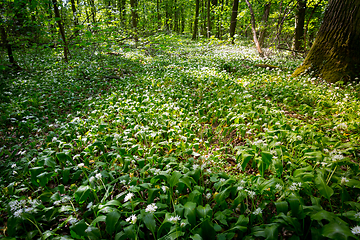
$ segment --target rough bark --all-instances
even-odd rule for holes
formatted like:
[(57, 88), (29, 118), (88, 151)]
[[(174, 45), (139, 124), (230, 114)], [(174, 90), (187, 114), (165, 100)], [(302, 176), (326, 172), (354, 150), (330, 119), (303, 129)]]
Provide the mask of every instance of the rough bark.
[(295, 13), (295, 30), (293, 46), (293, 50), (298, 51), (303, 49), (304, 30), (306, 9), (307, 0), (297, 0), (297, 5)]
[(264, 11), (261, 22), (261, 27), (259, 33), (259, 41), (260, 47), (263, 47), (264, 45), (266, 33), (268, 20), (269, 18), (270, 10), (271, 6), (271, 2), (269, 2), (265, 4)]
[(234, 43), (234, 39), (235, 31), (236, 27), (237, 19), (238, 10), (239, 0), (234, 0), (233, 3), (231, 18), (229, 33), (230, 33), (230, 37), (233, 44)]
[(194, 25), (192, 39), (193, 40), (197, 39), (198, 31), (198, 26), (199, 10), (200, 0), (196, 0), (196, 5), (195, 14)]
[(253, 37), (254, 42), (258, 51), (259, 54), (262, 58), (264, 55), (264, 54), (259, 43), (257, 36), (255, 24), (255, 17), (254, 12), (250, 3), (249, 0), (245, 0), (249, 8), (251, 16), (251, 25)]
[(295, 70), (292, 76), (297, 76), (309, 72), (313, 72), (318, 74), (322, 78), (329, 82), (335, 82), (340, 81), (347, 82), (356, 79), (360, 74), (360, 60), (359, 56), (360, 52), (360, 1), (356, 0), (343, 0), (339, 1), (335, 0), (331, 0), (325, 13), (323, 22), (313, 45), (309, 53), (301, 66)]
[(64, 28), (62, 23), (60, 13), (57, 4), (57, 0), (52, 0), (53, 5), (54, 9), (55, 18), (58, 25), (60, 34), (63, 41), (64, 47), (64, 58), (65, 62), (68, 62), (68, 56), (69, 52), (67, 42)]

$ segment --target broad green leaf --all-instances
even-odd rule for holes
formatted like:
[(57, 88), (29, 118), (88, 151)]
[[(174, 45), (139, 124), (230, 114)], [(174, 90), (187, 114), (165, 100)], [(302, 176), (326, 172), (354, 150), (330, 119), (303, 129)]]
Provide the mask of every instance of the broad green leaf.
[(212, 214), (212, 209), (209, 204), (207, 204), (204, 206), (199, 205), (196, 209), (196, 211), (201, 218), (203, 218), (207, 217), (211, 218)]
[(143, 222), (144, 221), (146, 227), (154, 234), (156, 229), (156, 222), (153, 215), (154, 214), (148, 213), (147, 212), (143, 218)]
[(170, 186), (170, 188), (172, 188), (176, 185), (178, 184), (179, 180), (182, 175), (180, 172), (176, 171), (175, 170), (171, 176), (168, 181)]
[(354, 236), (347, 225), (340, 224), (335, 221), (333, 221), (323, 227), (322, 231), (322, 235), (330, 239), (339, 240), (345, 240), (349, 238), (354, 238)]
[(277, 211), (278, 214), (282, 212), (282, 213), (286, 214), (288, 211), (288, 203), (286, 201), (282, 201), (280, 202), (275, 202), (275, 204)]
[(92, 226), (88, 226), (86, 230), (85, 231), (89, 239), (93, 240), (97, 240), (100, 239), (101, 233), (100, 235), (100, 230), (96, 227)]
[(83, 185), (79, 187), (74, 194), (75, 195), (75, 199), (78, 203), (82, 204), (85, 200), (86, 201), (90, 193), (91, 189), (88, 185), (85, 186)]
[(316, 178), (315, 179), (315, 183), (317, 188), (322, 196), (328, 199), (332, 196), (334, 192), (332, 188), (327, 185), (325, 181), (321, 175), (322, 174), (317, 174)]
[(203, 238), (198, 234), (194, 234), (196, 235), (192, 235), (190, 238), (194, 240), (203, 240)]
[(121, 215), (120, 214), (118, 211), (113, 211), (109, 213), (108, 213), (106, 217), (106, 232), (110, 234), (111, 234), (115, 231), (115, 227)]
[(196, 207), (196, 203), (192, 202), (186, 202), (186, 204), (184, 206), (184, 216), (187, 220), (188, 218), (189, 223), (193, 225), (194, 224), (196, 223), (196, 213), (195, 209)]

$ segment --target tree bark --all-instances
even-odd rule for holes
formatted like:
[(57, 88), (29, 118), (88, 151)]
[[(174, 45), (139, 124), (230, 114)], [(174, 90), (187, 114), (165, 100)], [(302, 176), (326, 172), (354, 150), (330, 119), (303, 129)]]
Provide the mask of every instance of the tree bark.
[(325, 13), (323, 22), (313, 45), (309, 53), (301, 66), (296, 69), (292, 76), (297, 76), (307, 72), (312, 72), (316, 73), (322, 78), (329, 82), (335, 82), (339, 81), (348, 82), (354, 80), (360, 81), (356, 78), (360, 77), (360, 60), (359, 56), (360, 52), (360, 1), (356, 0), (343, 0), (339, 1), (335, 0), (331, 0)]
[(260, 56), (261, 57), (265, 56), (264, 55), (264, 54), (259, 43), (257, 36), (255, 24), (255, 17), (254, 12), (250, 3), (249, 0), (245, 0), (249, 8), (251, 16), (251, 26), (253, 35), (253, 39), (257, 49)]
[(52, 0), (53, 5), (54, 9), (55, 18), (58, 25), (60, 34), (62, 38), (64, 46), (64, 58), (65, 62), (68, 62), (68, 56), (69, 52), (67, 43), (66, 38), (65, 31), (62, 23), (60, 13), (57, 4), (57, 0)]
[(132, 26), (134, 38), (135, 42), (138, 42), (137, 29), (138, 18), (137, 7), (137, 0), (130, 0), (131, 9), (132, 21)]
[(195, 14), (194, 25), (192, 39), (193, 40), (197, 39), (198, 31), (198, 26), (199, 10), (200, 0), (196, 0), (196, 5)]
[(298, 51), (303, 49), (304, 30), (306, 9), (307, 0), (297, 0), (297, 4), (295, 18), (295, 30), (293, 46), (293, 50)]
[(210, 15), (211, 5), (211, 0), (207, 0), (207, 38), (210, 38), (211, 34), (211, 19)]
[[(0, 29), (2, 41), (4, 44), (7, 50), (9, 61), (12, 64), (16, 63), (15, 62), (14, 58), (11, 43), (10, 45), (7, 39), (7, 34), (5, 28), (5, 26), (1, 26), (0, 24)], [(1, 18), (0, 21), (1, 23)]]
[(266, 33), (267, 25), (270, 12), (271, 4), (271, 2), (267, 2), (269, 3), (266, 3), (264, 9), (264, 13), (262, 17), (261, 23), (261, 27), (259, 33), (259, 42), (261, 48), (262, 46), (263, 48), (265, 39)]
[(237, 19), (238, 10), (239, 0), (234, 0), (233, 3), (231, 18), (230, 23), (230, 27), (229, 31), (231, 40), (234, 45), (234, 39), (235, 31), (236, 27)]

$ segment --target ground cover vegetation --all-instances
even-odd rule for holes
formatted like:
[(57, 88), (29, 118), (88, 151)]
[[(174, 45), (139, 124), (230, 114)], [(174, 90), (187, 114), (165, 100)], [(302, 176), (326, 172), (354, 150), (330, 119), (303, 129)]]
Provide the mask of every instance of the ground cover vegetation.
[[(314, 71), (296, 78), (290, 76), (304, 59), (311, 38), (293, 45), (293, 20), (285, 21), (287, 15), (299, 15), (294, 9), (301, 1), (271, 1), (264, 5), (251, 1), (239, 2), (239, 15), (245, 26), (251, 26), (247, 4), (252, 4), (256, 20), (263, 15), (258, 13), (270, 3), (273, 26), (260, 46), (263, 54), (254, 45), (250, 31), (238, 26), (237, 31), (249, 36), (237, 36), (226, 33), (223, 23), (230, 27), (231, 3), (218, 1), (195, 1), (190, 4), (200, 6), (196, 41), (191, 40), (195, 23), (191, 7), (176, 12), (169, 4), (177, 1), (156, 1), (160, 4), (132, 1), (116, 1), (119, 12), (114, 11), (112, 2), (70, 2), (82, 10), (81, 14), (72, 8), (70, 3), (51, 1), (49, 8), (59, 3), (61, 19), (35, 11), (30, 14), (2, 10), (6, 21), (2, 21), (2, 42), (5, 47), (1, 55), (0, 130), (0, 216), (1, 238), (11, 239), (357, 239), (360, 232), (360, 192), (359, 165), (360, 114), (359, 110), (360, 84), (356, 82), (327, 83)], [(322, 1), (308, 1), (308, 28), (316, 32), (323, 9)], [(42, 31), (48, 27), (50, 32), (33, 39), (25, 32), (30, 29)], [(23, 11), (41, 10), (43, 1), (34, 1)], [(212, 6), (210, 13), (211, 24), (207, 25), (207, 6)], [(63, 24), (64, 34), (59, 33), (62, 27), (54, 28), (56, 22)], [(6, 24), (15, 19), (16, 30)], [(276, 28), (279, 18), (285, 31)], [(212, 25), (211, 35), (202, 29)], [(146, 22), (155, 21), (146, 30)], [(311, 20), (313, 16), (319, 16), (318, 21)], [(70, 33), (79, 35), (72, 39)], [(118, 22), (114, 14), (120, 14)], [(45, 19), (53, 19), (47, 25)]]

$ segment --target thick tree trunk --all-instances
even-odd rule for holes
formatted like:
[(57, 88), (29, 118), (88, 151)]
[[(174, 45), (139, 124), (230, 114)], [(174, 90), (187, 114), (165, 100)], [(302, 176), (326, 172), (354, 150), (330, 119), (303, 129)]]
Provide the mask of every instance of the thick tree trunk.
[(54, 9), (55, 18), (58, 25), (60, 34), (63, 41), (64, 47), (64, 58), (65, 62), (68, 62), (68, 56), (69, 52), (67, 43), (66, 38), (65, 31), (62, 23), (60, 13), (57, 4), (57, 0), (52, 0), (53, 5)]
[(234, 0), (233, 3), (231, 18), (230, 27), (229, 31), (231, 40), (234, 45), (234, 39), (235, 31), (236, 27), (237, 19), (238, 10), (239, 0)]
[(261, 23), (261, 27), (259, 33), (259, 42), (261, 48), (262, 46), (263, 48), (265, 39), (266, 33), (268, 20), (270, 12), (271, 4), (271, 2), (267, 3), (266, 2), (264, 9), (264, 13), (262, 17)]
[(195, 14), (194, 25), (192, 39), (193, 40), (197, 39), (198, 31), (198, 26), (199, 10), (200, 0), (196, 0), (196, 5)]
[(259, 54), (262, 58), (264, 55), (264, 54), (259, 43), (257, 36), (255, 24), (255, 16), (251, 5), (249, 1), (250, 0), (245, 0), (249, 8), (251, 16), (251, 25), (253, 37), (254, 42), (258, 51)]
[(307, 0), (297, 0), (297, 5), (295, 17), (295, 30), (293, 46), (293, 50), (298, 51), (303, 49), (304, 26), (305, 20), (306, 8)]
[(351, 81), (360, 76), (360, 43), (360, 0), (331, 0), (325, 14), (324, 19), (312, 48), (301, 66), (293, 72), (293, 76), (297, 76), (307, 72), (311, 72), (318, 73), (320, 77), (329, 82), (334, 82), (341, 81), (346, 82)]

